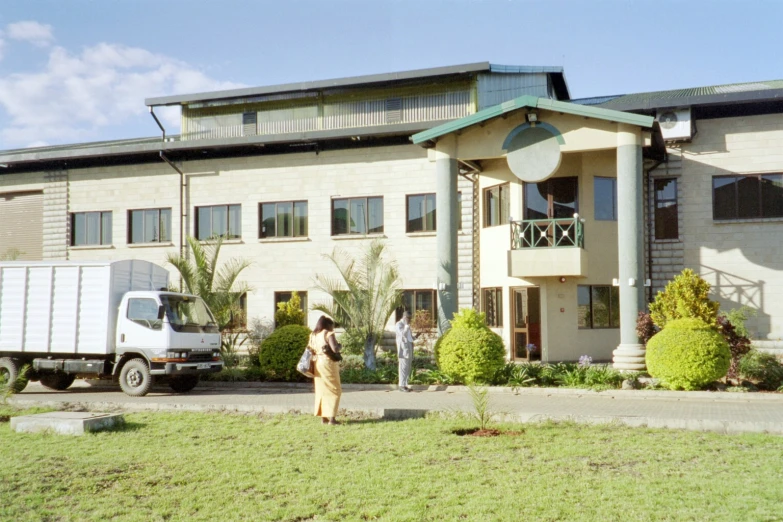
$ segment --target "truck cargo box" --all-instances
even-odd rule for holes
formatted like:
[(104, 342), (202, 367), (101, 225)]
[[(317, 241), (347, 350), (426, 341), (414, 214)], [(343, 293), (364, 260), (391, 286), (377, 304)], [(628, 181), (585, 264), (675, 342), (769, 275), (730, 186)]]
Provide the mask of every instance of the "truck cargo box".
[(53, 354), (109, 354), (115, 352), (115, 331), (118, 309), (123, 296), (127, 291), (145, 291), (165, 289), (168, 285), (169, 274), (167, 270), (150, 262), (138, 260), (125, 260), (112, 262), (0, 262), (0, 352), (48, 353)]

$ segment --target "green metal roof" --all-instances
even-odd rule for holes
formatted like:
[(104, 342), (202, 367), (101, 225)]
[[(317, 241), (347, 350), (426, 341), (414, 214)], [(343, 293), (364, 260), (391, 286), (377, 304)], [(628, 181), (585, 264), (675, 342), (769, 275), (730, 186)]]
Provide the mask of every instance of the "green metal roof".
[[(636, 110), (704, 104), (713, 104), (773, 99), (783, 99), (781, 92), (776, 92), (783, 90), (783, 80), (763, 81), (738, 83), (639, 93), (616, 96), (606, 100), (600, 100), (596, 105), (602, 108), (621, 110)], [(576, 103), (591, 103), (590, 99), (585, 100), (576, 100)]]
[(527, 108), (531, 109), (536, 108), (580, 116), (646, 127), (652, 127), (654, 119), (650, 116), (637, 115), (609, 109), (581, 105), (526, 95), (483, 110), (471, 115), (455, 120), (416, 134), (411, 137), (414, 144), (420, 144), (488, 120), (516, 110)]

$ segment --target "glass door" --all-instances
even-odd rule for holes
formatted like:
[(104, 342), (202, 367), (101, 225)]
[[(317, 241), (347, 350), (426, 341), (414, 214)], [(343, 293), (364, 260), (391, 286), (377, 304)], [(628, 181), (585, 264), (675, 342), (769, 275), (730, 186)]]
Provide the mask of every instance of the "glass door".
[(541, 360), (541, 332), (540, 309), (540, 287), (519, 287), (511, 288), (512, 326), (512, 356), (515, 361), (522, 361)]

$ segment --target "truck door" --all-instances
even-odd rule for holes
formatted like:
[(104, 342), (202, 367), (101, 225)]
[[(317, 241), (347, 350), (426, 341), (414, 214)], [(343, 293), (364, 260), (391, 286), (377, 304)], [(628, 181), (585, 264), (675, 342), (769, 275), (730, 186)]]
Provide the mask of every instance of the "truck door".
[[(117, 346), (123, 352), (132, 349), (160, 349), (166, 346), (166, 337), (162, 319), (157, 318), (160, 305), (155, 299), (147, 297), (131, 297), (127, 299), (126, 314), (120, 314), (117, 325)], [(120, 310), (124, 310), (121, 305)]]

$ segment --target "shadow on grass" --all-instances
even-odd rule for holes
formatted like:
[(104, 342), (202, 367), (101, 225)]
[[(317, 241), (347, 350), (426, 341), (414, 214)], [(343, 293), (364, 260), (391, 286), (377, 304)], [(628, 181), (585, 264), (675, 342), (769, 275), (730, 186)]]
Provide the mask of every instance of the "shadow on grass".
[(130, 433), (139, 431), (147, 425), (145, 423), (133, 422), (126, 422), (121, 423), (109, 428), (101, 430), (94, 433)]

